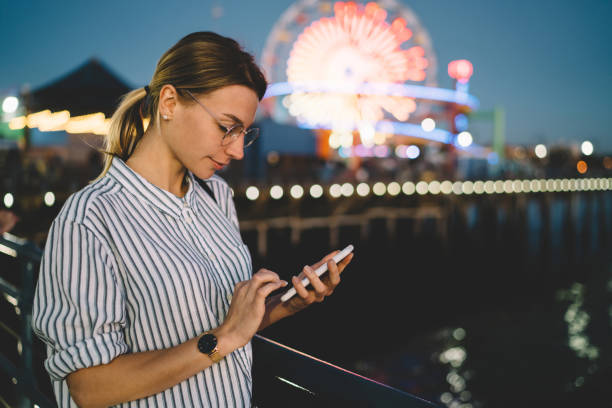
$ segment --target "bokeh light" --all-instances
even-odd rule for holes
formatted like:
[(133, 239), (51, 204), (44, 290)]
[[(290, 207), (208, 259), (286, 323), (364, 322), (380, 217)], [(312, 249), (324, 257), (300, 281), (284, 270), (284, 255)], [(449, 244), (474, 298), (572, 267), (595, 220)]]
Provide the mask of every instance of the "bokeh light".
[(357, 187), (356, 191), (359, 196), (364, 197), (368, 195), (370, 191), (370, 188), (368, 184), (366, 183), (360, 183)]
[(334, 198), (339, 198), (342, 194), (342, 188), (340, 184), (332, 184), (329, 189), (329, 194)]
[(420, 154), (420, 150), (418, 146), (414, 145), (411, 145), (407, 147), (405, 153), (407, 158), (412, 159), (416, 159)]
[(245, 194), (247, 198), (248, 199), (252, 201), (257, 199), (259, 197), (260, 193), (258, 188), (254, 186), (250, 186), (246, 189)]
[(413, 182), (409, 181), (405, 182), (404, 182), (402, 186), (402, 192), (406, 195), (411, 195), (415, 193), (416, 189), (415, 185)]
[(542, 144), (539, 144), (535, 146), (534, 151), (536, 156), (541, 159), (545, 158), (547, 155), (547, 150), (546, 146)]
[(294, 199), (298, 199), (302, 197), (304, 193), (304, 190), (302, 186), (298, 185), (293, 185), (290, 190), (290, 194)]
[(467, 132), (468, 131), (463, 131), (457, 135), (457, 142), (460, 146), (464, 147), (468, 147), (472, 144), (473, 140), (471, 133)]
[(424, 181), (421, 181), (416, 184), (416, 192), (421, 195), (424, 195), (428, 193), (428, 183)]
[(354, 186), (350, 183), (344, 183), (341, 187), (341, 194), (346, 197), (351, 197), (354, 192)]
[(43, 200), (46, 206), (50, 207), (54, 205), (55, 201), (55, 194), (52, 192), (46, 192), (44, 195), (44, 196)]
[(375, 183), (372, 189), (373, 193), (377, 196), (382, 196), (384, 195), (386, 191), (386, 187), (384, 183), (380, 182), (376, 182), (378, 183)]
[(422, 120), (421, 125), (422, 129), (426, 132), (430, 132), (434, 130), (436, 126), (436, 125), (435, 121), (431, 118), (426, 118)]
[(13, 206), (14, 202), (14, 196), (10, 193), (6, 193), (3, 198), (3, 201), (6, 208), (10, 208)]
[(584, 155), (589, 156), (593, 153), (594, 149), (594, 147), (592, 143), (590, 141), (586, 140), (581, 145), (581, 150)]
[(9, 96), (4, 99), (4, 100), (2, 104), (2, 109), (4, 113), (15, 113), (19, 105), (19, 99), (13, 96)]
[(279, 199), (283, 197), (284, 192), (282, 187), (278, 185), (275, 185), (270, 188), (270, 196), (274, 199)]
[(314, 198), (320, 198), (323, 194), (323, 190), (322, 186), (318, 184), (315, 184), (311, 186), (309, 191), (311, 196)]
[(387, 187), (387, 192), (392, 196), (397, 196), (401, 191), (401, 187), (399, 183), (395, 182), (391, 182)]

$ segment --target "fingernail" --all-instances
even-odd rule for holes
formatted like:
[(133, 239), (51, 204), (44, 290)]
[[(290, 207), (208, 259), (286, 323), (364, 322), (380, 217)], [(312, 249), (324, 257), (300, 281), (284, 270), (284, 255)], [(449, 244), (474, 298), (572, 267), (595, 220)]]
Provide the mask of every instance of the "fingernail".
[(284, 280), (282, 280), (281, 283), (282, 286), (287, 286), (288, 284), (288, 282)]

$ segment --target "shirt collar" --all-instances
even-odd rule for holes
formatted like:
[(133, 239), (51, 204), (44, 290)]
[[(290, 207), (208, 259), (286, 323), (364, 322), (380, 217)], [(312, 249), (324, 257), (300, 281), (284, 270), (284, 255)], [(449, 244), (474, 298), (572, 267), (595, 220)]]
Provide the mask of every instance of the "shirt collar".
[(154, 206), (166, 213), (179, 218), (184, 207), (195, 207), (195, 200), (194, 185), (195, 181), (194, 176), (187, 169), (186, 178), (189, 186), (186, 194), (182, 199), (173, 194), (154, 185), (132, 169), (121, 159), (115, 156), (112, 161), (108, 174), (122, 185), (125, 189), (138, 198), (149, 204)]

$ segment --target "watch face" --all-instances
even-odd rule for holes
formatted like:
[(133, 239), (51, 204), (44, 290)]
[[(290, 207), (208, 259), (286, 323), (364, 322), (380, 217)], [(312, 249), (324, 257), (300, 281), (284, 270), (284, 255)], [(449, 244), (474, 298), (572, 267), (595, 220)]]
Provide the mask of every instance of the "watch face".
[(198, 347), (199, 351), (205, 354), (208, 354), (212, 352), (215, 348), (217, 344), (217, 339), (215, 335), (211, 333), (210, 333), (203, 335), (198, 341)]

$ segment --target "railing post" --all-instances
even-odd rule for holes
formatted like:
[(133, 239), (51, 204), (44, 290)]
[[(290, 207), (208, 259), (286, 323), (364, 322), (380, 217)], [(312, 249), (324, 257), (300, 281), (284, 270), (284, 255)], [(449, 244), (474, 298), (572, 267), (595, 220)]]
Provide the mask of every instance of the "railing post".
[(30, 400), (27, 396), (29, 394), (26, 389), (35, 389), (36, 383), (33, 371), (32, 351), (33, 343), (31, 322), (32, 324), (32, 307), (34, 287), (34, 270), (36, 263), (28, 257), (23, 257), (21, 262), (22, 268), (22, 284), (20, 300), (21, 318), (21, 356), (19, 369), (21, 378), (19, 386), (23, 391), (20, 400), (19, 406), (22, 408), (31, 408), (32, 404)]

